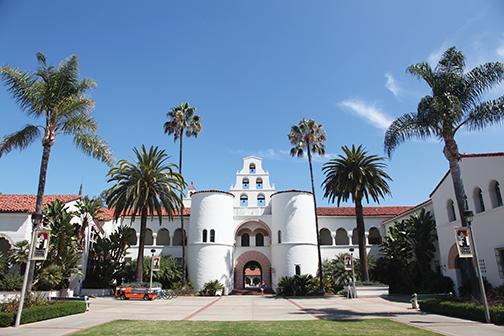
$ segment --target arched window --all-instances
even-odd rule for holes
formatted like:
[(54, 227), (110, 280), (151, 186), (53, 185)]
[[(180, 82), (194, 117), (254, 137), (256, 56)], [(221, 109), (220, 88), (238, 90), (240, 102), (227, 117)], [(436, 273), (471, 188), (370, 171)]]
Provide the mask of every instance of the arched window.
[(248, 206), (248, 196), (246, 195), (241, 195), (240, 198), (240, 206), (244, 207)]
[(349, 245), (349, 238), (346, 230), (342, 228), (339, 228), (336, 232), (336, 238), (335, 236), (336, 244), (337, 245)]
[(158, 231), (158, 232), (156, 241), (157, 245), (165, 246), (169, 246), (170, 244), (170, 237), (169, 232), (167, 229), (163, 228)]
[(301, 269), (300, 265), (295, 265), (295, 274), (299, 276), (300, 274), (301, 276)]
[(449, 222), (452, 222), (456, 220), (456, 216), (454, 204), (453, 200), (449, 199), (447, 203), (447, 210)]
[(249, 179), (245, 177), (244, 179), (243, 177), (242, 184), (242, 188), (245, 189), (249, 189)]
[(261, 194), (260, 193), (257, 197), (257, 205), (260, 207), (264, 207), (265, 205), (265, 196)]
[(202, 232), (202, 242), (207, 242), (207, 231), (205, 228)]
[(368, 241), (370, 245), (378, 245), (382, 243), (382, 240), (381, 235), (379, 231), (376, 227), (373, 227), (369, 229)]
[(358, 232), (356, 228), (354, 230), (353, 228), (352, 235), (352, 245), (358, 245), (359, 241)]
[(146, 245), (153, 245), (153, 234), (151, 229), (147, 229), (145, 230), (144, 243)]
[(257, 178), (256, 181), (256, 189), (263, 189), (263, 182), (262, 178)]
[(485, 207), (483, 197), (482, 190), (478, 187), (474, 189), (473, 194), (473, 199), (476, 213), (480, 213), (485, 211)]
[(326, 228), (322, 228), (319, 233), (320, 237), (319, 236), (320, 241), (320, 245), (333, 245), (333, 242), (330, 230), (329, 230)]
[(503, 206), (503, 199), (501, 191), (499, 182), (498, 182), (494, 180), (490, 184), (490, 196), (493, 208), (500, 207), (498, 206)]
[(178, 229), (176, 229), (173, 235), (173, 246), (182, 246), (183, 239), (184, 241), (184, 245), (187, 245), (187, 237), (185, 233), (184, 236), (184, 240), (183, 238), (182, 231), (179, 227)]
[(256, 165), (254, 163), (250, 163), (249, 168), (249, 173), (254, 174), (256, 171)]
[(241, 246), (245, 246), (246, 247), (250, 246), (250, 237), (248, 233), (245, 233), (241, 235)]
[(137, 244), (137, 234), (135, 229), (131, 228), (130, 227), (128, 239), (128, 244), (132, 246), (138, 245)]
[(277, 235), (277, 239), (279, 244), (282, 243), (282, 239), (281, 230), (278, 230)]
[(216, 230), (212, 229), (210, 231), (210, 242), (215, 242), (215, 231)]
[(264, 246), (264, 235), (261, 233), (257, 233), (255, 236), (255, 245), (258, 246)]

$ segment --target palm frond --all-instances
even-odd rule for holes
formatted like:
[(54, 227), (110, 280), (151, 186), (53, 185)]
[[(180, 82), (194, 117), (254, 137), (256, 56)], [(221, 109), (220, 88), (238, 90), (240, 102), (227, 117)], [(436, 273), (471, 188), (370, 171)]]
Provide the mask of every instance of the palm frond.
[(24, 71), (13, 67), (5, 66), (0, 67), (0, 75), (7, 86), (11, 95), (20, 106), (22, 110), (26, 111), (28, 114), (38, 116), (43, 112), (42, 103), (39, 97), (40, 87), (32, 75)]
[(470, 113), (468, 117), (460, 126), (464, 125), (470, 130), (480, 130), (486, 127), (495, 124), (504, 122), (504, 96), (502, 96), (494, 100), (486, 101), (475, 107), (475, 109)]
[(478, 66), (474, 68), (466, 74), (464, 76), (465, 84), (465, 91), (466, 109), (473, 108), (481, 102), (481, 96), (488, 92), (492, 88), (500, 84), (504, 81), (504, 64), (500, 62), (490, 62)]
[(445, 75), (454, 74), (458, 76), (462, 76), (464, 71), (465, 63), (465, 58), (462, 52), (453, 47), (448, 48), (443, 54), (436, 67), (436, 72)]
[(321, 155), (321, 156), (325, 154), (325, 149), (326, 133), (321, 124), (317, 124), (314, 119), (303, 119), (297, 124), (292, 126), (288, 136), (289, 141), (293, 146), (290, 151), (291, 156), (303, 157), (308, 145), (310, 150), (314, 154)]
[(194, 107), (190, 107), (188, 103), (182, 103), (178, 106), (175, 106), (167, 113), (168, 121), (165, 122), (164, 127), (164, 133), (174, 136), (174, 141), (176, 141), (185, 134), (186, 137), (197, 137), (202, 130), (201, 117), (195, 114), (196, 110)]
[(27, 125), (26, 127), (19, 131), (6, 136), (0, 141), (0, 158), (14, 149), (24, 149), (34, 141), (40, 136), (40, 130), (38, 126), (32, 125)]
[(97, 126), (96, 121), (89, 114), (83, 113), (78, 114), (74, 115), (69, 118), (65, 120), (61, 126), (61, 131), (66, 134), (85, 133), (96, 132)]
[(433, 132), (424, 121), (420, 120), (417, 115), (411, 113), (407, 113), (397, 119), (390, 125), (385, 134), (384, 146), (387, 156), (391, 157), (392, 153), (398, 145), (412, 138), (419, 138), (424, 139), (434, 134)]
[(423, 79), (431, 88), (434, 86), (435, 80), (435, 74), (430, 65), (426, 62), (422, 62), (414, 65), (409, 66), (406, 70), (406, 72), (411, 74), (415, 76), (420, 79)]
[(85, 153), (90, 156), (94, 158), (98, 159), (110, 166), (112, 165), (113, 161), (112, 153), (108, 144), (102, 139), (95, 134), (81, 133), (76, 133), (74, 136), (74, 141), (75, 145)]

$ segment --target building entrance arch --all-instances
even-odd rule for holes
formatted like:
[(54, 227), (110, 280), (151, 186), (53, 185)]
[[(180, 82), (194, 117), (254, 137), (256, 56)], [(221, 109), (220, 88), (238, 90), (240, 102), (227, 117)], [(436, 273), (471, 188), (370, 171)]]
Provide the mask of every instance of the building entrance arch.
[(271, 287), (271, 262), (263, 253), (256, 251), (247, 251), (239, 256), (236, 260), (235, 265), (235, 269), (234, 276), (235, 274), (234, 289), (257, 288), (260, 286), (263, 281), (267, 287)]
[(242, 283), (243, 288), (259, 288), (262, 282), (262, 271), (261, 266), (258, 262), (254, 261), (249, 261), (244, 265), (243, 270), (243, 285)]

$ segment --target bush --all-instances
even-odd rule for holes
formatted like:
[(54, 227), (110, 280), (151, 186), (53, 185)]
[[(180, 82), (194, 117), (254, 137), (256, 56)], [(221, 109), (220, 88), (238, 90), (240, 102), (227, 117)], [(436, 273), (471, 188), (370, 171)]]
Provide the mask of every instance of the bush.
[[(23, 310), (21, 321), (21, 324), (29, 323), (44, 320), (65, 316), (85, 312), (86, 310), (86, 303), (83, 301), (72, 301), (70, 302), (54, 302), (47, 305), (38, 306), (33, 306)], [(0, 327), (7, 327), (13, 325), (15, 321), (16, 313), (14, 312), (2, 312), (0, 315)]]
[(218, 280), (213, 280), (215, 281), (210, 281), (204, 284), (202, 289), (198, 292), (199, 295), (204, 296), (215, 296), (216, 292), (220, 290), (224, 291), (224, 285), (219, 282)]
[(21, 275), (13, 273), (7, 273), (0, 281), (0, 289), (8, 291), (19, 290), (21, 289), (23, 281), (23, 277)]
[[(484, 310), (481, 304), (452, 301), (433, 300), (420, 301), (420, 309), (425, 312), (433, 313), (443, 315), (454, 317), (483, 322), (485, 321)], [(490, 307), (491, 321), (496, 324), (504, 324), (504, 305), (494, 305)]]
[(310, 296), (319, 294), (319, 280), (311, 275), (307, 274), (303, 275), (295, 275), (291, 277), (286, 276), (281, 278), (278, 284), (279, 287), (278, 292), (279, 295), (292, 296)]

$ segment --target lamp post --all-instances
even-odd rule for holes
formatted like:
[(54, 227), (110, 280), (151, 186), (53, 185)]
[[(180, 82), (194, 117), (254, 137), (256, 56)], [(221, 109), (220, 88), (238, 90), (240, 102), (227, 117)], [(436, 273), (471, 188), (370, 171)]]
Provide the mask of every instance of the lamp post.
[(477, 251), (474, 235), (472, 228), (473, 212), (469, 210), (464, 211), (464, 216), (466, 220), (469, 232), (470, 239), (470, 243), (472, 247), (473, 251), (473, 262), (477, 273), (478, 281), (479, 279), (480, 294), (482, 298), (484, 307), (485, 316), (486, 324), (491, 322), (488, 303), (485, 289), (482, 275), (479, 261)]
[(352, 277), (352, 298), (357, 298), (356, 285), (355, 273), (354, 266), (354, 260), (353, 256), (354, 248), (350, 248), (349, 251), (350, 251), (351, 259)]
[(154, 256), (156, 251), (155, 249), (151, 249), (151, 254), (152, 254), (151, 258), (150, 275), (149, 289), (151, 289), (152, 288), (153, 274)]
[(33, 263), (32, 256), (34, 251), (36, 236), (36, 230), (42, 221), (43, 216), (39, 213), (31, 213), (32, 229), (32, 238), (30, 244), (29, 253), (25, 270), (22, 289), (21, 291), (20, 300), (16, 317), (15, 323), (15, 327), (19, 327), (25, 298), (28, 282), (29, 272), (32, 261)]

